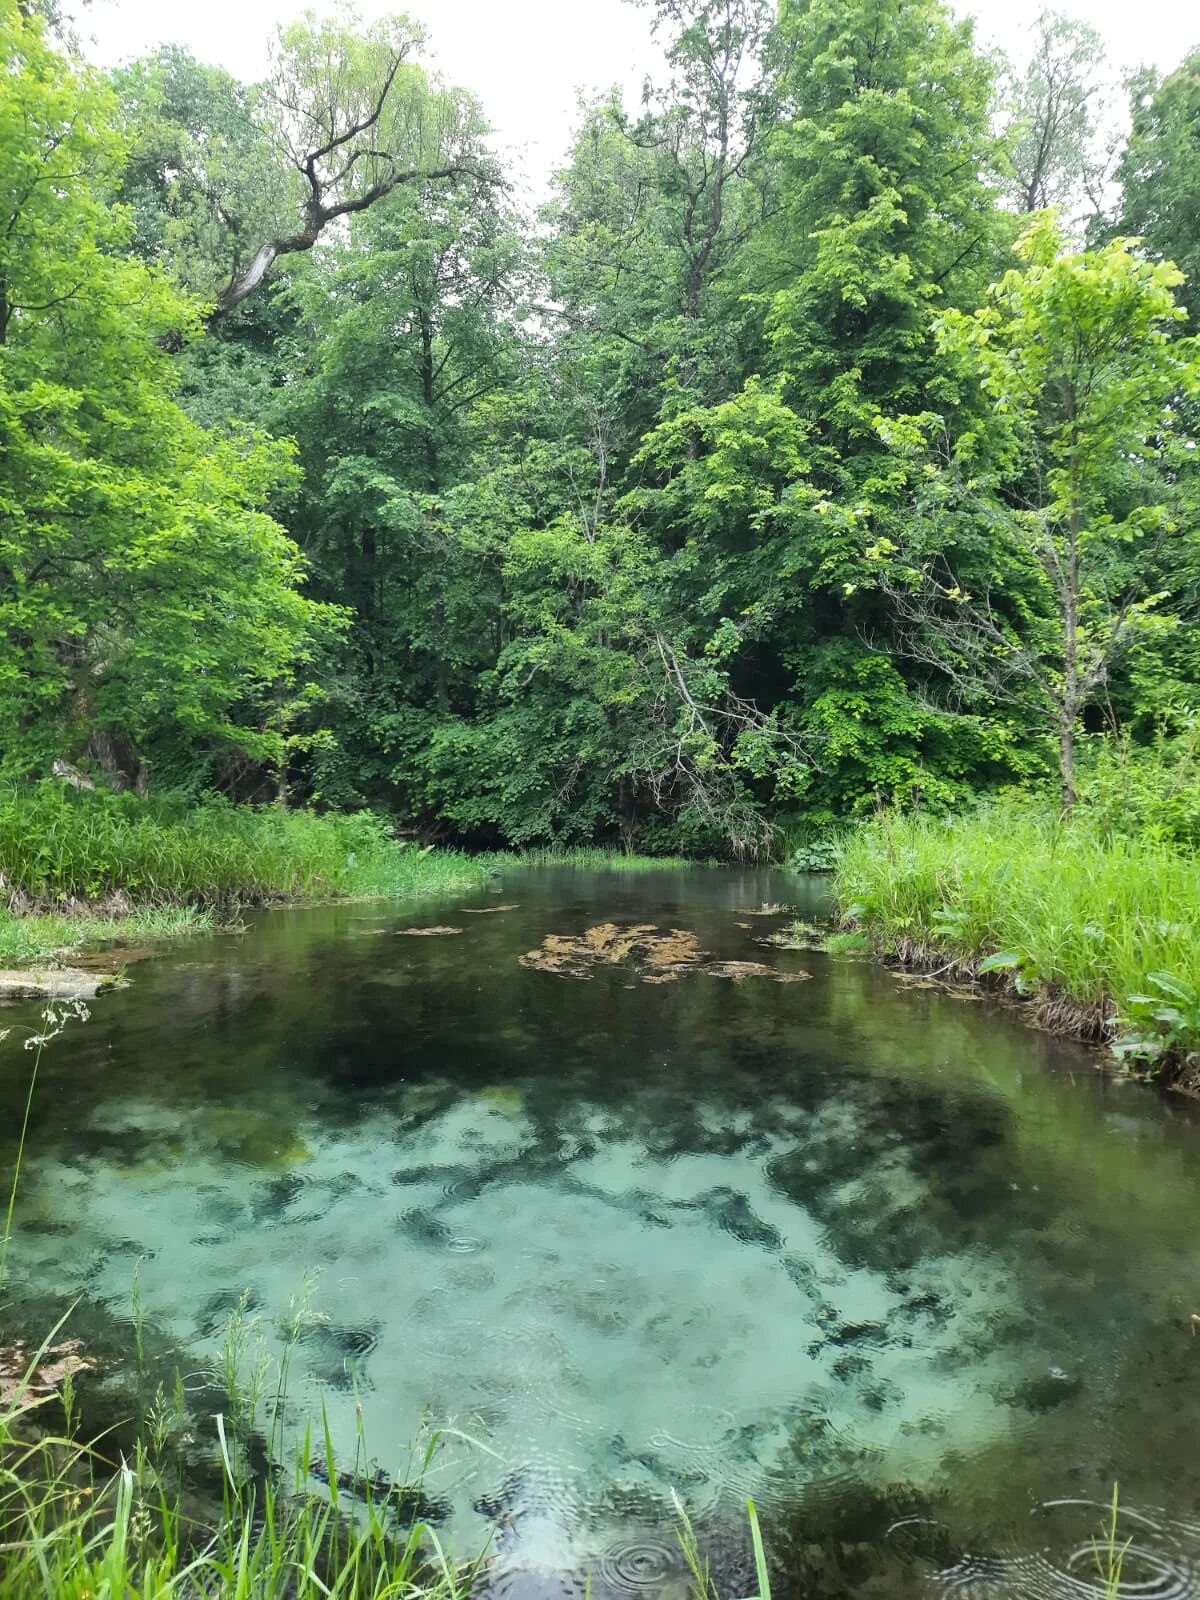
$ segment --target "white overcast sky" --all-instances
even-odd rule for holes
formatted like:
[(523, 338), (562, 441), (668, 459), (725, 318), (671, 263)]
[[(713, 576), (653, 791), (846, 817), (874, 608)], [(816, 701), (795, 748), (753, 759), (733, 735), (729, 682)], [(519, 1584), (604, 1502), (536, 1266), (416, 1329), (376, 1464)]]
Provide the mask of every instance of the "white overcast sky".
[[(625, 0), (409, 0), (358, 0), (357, 10), (366, 17), (404, 9), (424, 22), (430, 34), (430, 58), (450, 79), (478, 94), (504, 148), (519, 153), (527, 176), (539, 192), (566, 151), (579, 91), (597, 91), (617, 82), (635, 101), (647, 71), (653, 74), (660, 57), (649, 35), (648, 11)], [(277, 24), (310, 9), (329, 9), (318, 0), (96, 0), (77, 16), (89, 55), (107, 66), (171, 41), (185, 44), (203, 61), (222, 65), (242, 79), (259, 78), (265, 69), (267, 42)], [(1091, 23), (1105, 39), (1112, 65), (1120, 74), (1144, 63), (1169, 69), (1200, 41), (1200, 13), (1192, 0), (1054, 0), (1056, 7)], [(1018, 60), (1023, 58), (1028, 28), (1047, 0), (959, 0), (958, 9), (975, 15), (981, 42), (998, 45)]]

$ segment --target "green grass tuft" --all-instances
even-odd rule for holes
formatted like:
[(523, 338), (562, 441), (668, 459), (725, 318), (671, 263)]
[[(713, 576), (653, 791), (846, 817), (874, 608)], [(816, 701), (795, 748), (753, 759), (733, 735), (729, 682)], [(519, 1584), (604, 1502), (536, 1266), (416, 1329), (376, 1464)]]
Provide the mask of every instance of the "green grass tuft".
[(0, 907), (0, 967), (17, 968), (38, 965), (69, 965), (73, 957), (101, 948), (139, 945), (212, 931), (216, 921), (212, 910), (185, 905), (178, 907), (151, 907), (115, 917), (83, 915), (33, 914), (17, 916)]
[(476, 858), (500, 871), (515, 867), (574, 867), (591, 870), (607, 870), (630, 874), (718, 865), (711, 861), (699, 861), (677, 856), (644, 856), (596, 847), (574, 847), (562, 849), (532, 849), (509, 853), (496, 853)]

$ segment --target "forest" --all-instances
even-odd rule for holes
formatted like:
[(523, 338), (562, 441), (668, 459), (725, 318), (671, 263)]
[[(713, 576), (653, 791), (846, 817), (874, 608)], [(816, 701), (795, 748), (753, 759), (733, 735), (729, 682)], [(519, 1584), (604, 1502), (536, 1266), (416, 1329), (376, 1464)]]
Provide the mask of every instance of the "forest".
[(831, 829), (887, 803), (942, 813), (1015, 786), (1073, 800), (1094, 781), (1097, 745), (1189, 764), (1199, 672), (1195, 444), (1200, 357), (1190, 326), (1200, 254), (1199, 56), (1129, 83), (1125, 119), (1101, 112), (1102, 50), (1087, 24), (1046, 13), (1030, 64), (1020, 72), (976, 47), (970, 26), (932, 0), (659, 0), (654, 18), (667, 69), (636, 107), (612, 97), (585, 104), (548, 203), (528, 216), (490, 142), (485, 106), (422, 67), (419, 23), (306, 15), (279, 34), (268, 79), (247, 85), (175, 48), (103, 74), (72, 53), (69, 25), (3, 0), (6, 89), (0, 115), (0, 630), (0, 776), (19, 783), (67, 770), (110, 787), (381, 812), (423, 838), (478, 847), (587, 844), (721, 856), (820, 850)]

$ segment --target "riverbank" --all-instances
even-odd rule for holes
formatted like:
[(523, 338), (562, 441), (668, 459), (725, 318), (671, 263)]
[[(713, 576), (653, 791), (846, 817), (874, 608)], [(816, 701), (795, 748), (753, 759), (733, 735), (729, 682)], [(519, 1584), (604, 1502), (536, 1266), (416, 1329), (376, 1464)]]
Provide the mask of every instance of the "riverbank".
[(908, 967), (986, 984), (1026, 1003), (1039, 1027), (1104, 1044), (1132, 1069), (1188, 1088), (1200, 1084), (1200, 860), (1167, 844), (1112, 833), (1086, 811), (1068, 820), (1030, 802), (996, 803), (968, 817), (945, 819), (885, 814), (848, 838), (835, 872), (835, 890), (846, 925), (864, 931), (878, 954)]
[(212, 798), (198, 803), (174, 796), (151, 799), (72, 789), (58, 782), (0, 791), (0, 902), (0, 970), (64, 966), (88, 956), (109, 955), (114, 969), (148, 946), (236, 924), (240, 908), (274, 904), (310, 904), (337, 899), (406, 899), (471, 891), (504, 870), (526, 866), (596, 868), (631, 873), (686, 867), (682, 857), (649, 857), (584, 848), (470, 855), (451, 849), (429, 849), (396, 839), (385, 819), (368, 812), (348, 815), (232, 805)]
[(300, 904), (347, 898), (412, 898), (475, 889), (493, 872), (487, 861), (452, 851), (430, 851), (395, 839), (385, 820), (370, 813), (342, 815), (264, 807), (237, 807), (212, 799), (193, 804), (177, 796), (152, 799), (74, 790), (48, 782), (0, 792), (0, 900), (0, 968), (62, 966), (90, 953), (109, 952), (118, 966), (124, 953), (235, 922), (240, 908), (268, 904)]

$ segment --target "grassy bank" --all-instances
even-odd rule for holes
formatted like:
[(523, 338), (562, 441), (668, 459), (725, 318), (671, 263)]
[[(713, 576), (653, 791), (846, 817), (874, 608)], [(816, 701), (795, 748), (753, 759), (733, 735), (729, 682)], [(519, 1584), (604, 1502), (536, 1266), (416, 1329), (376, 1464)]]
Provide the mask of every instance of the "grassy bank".
[(69, 915), (49, 913), (14, 914), (0, 908), (0, 968), (16, 968), (52, 964), (63, 965), (82, 954), (100, 950), (139, 947), (158, 941), (211, 931), (217, 920), (213, 912), (205, 908), (185, 907), (153, 907), (120, 915)]
[(568, 867), (589, 870), (603, 870), (631, 874), (716, 865), (715, 862), (694, 860), (679, 856), (646, 856), (609, 849), (582, 846), (562, 849), (528, 849), (515, 852), (495, 852), (475, 859), (497, 872), (517, 867)]
[(75, 791), (59, 783), (0, 790), (0, 967), (67, 961), (73, 954), (111, 944), (139, 944), (205, 930), (240, 906), (346, 898), (407, 898), (476, 888), (489, 874), (488, 864), (451, 851), (431, 852), (397, 841), (384, 820), (367, 812), (350, 816), (231, 805), (215, 800), (195, 804), (174, 796), (158, 799)]
[(879, 949), (911, 965), (938, 966), (1003, 985), (1031, 1002), (1042, 1025), (1110, 1043), (1120, 1055), (1152, 1071), (1193, 1069), (1187, 1058), (1200, 1050), (1200, 860), (1165, 843), (1115, 834), (1086, 809), (1067, 821), (1034, 804), (996, 803), (971, 816), (949, 820), (886, 815), (851, 835), (841, 855), (834, 884), (847, 921), (863, 927)]
[(210, 907), (344, 896), (403, 895), (467, 886), (480, 880), (483, 869), (451, 851), (432, 856), (398, 842), (383, 819), (371, 813), (340, 815), (233, 805), (214, 799), (192, 804), (181, 798), (141, 799), (134, 796), (79, 792), (60, 784), (39, 784), (0, 792), (0, 869), (8, 890), (35, 904), (52, 907), (75, 901), (102, 903), (117, 895), (144, 906), (187, 905)]

